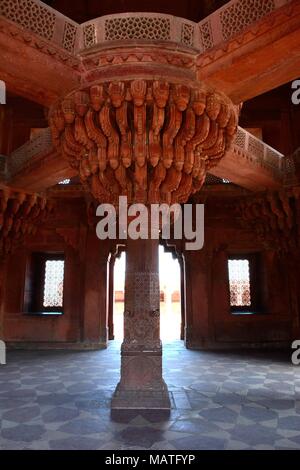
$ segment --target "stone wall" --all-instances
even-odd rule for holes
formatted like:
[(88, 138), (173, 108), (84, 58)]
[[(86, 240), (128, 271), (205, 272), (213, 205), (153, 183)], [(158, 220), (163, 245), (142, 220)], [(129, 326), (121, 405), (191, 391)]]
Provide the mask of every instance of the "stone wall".
[[(228, 200), (221, 197), (208, 197), (205, 206), (205, 247), (199, 252), (182, 250), (183, 243), (177, 243), (177, 251), (182, 254), (186, 286), (185, 301), (186, 319), (185, 337), (187, 348), (273, 347), (288, 346), (292, 340), (300, 336), (299, 317), (299, 291), (298, 270), (299, 250), (284, 251), (258, 237), (251, 227), (243, 222), (237, 208), (238, 198)], [(97, 240), (94, 226), (86, 215), (86, 204), (83, 198), (70, 199), (66, 198), (58, 199), (52, 215), (48, 217), (35, 235), (25, 237), (23, 244), (15, 249), (2, 264), (3, 273), (2, 294), (3, 337), (13, 346), (24, 347), (63, 347), (86, 348), (105, 347), (108, 335), (108, 304), (107, 265), (109, 254), (115, 250), (115, 244)], [(36, 251), (65, 252), (64, 314), (60, 316), (27, 315), (23, 306), (27, 263), (31, 253)], [(259, 253), (261, 265), (260, 288), (263, 300), (263, 311), (249, 315), (232, 314), (230, 308), (227, 261), (229, 255)], [(296, 210), (299, 224), (300, 218), (299, 203), (296, 199)]]
[[(279, 252), (276, 246), (267, 246), (263, 241), (259, 241), (252, 230), (242, 227), (239, 218), (234, 216), (234, 208), (230, 209), (223, 201), (218, 207), (210, 204), (206, 205), (206, 224), (204, 249), (199, 252), (186, 252), (185, 257), (187, 290), (186, 295), (186, 338), (187, 346), (193, 348), (209, 347), (213, 348), (240, 347), (271, 347), (289, 345), (292, 339), (300, 335), (299, 322), (299, 308), (292, 300), (292, 295), (299, 295), (299, 285), (292, 285), (290, 279), (297, 276), (290, 265), (295, 253), (291, 252)], [(243, 313), (239, 314), (231, 313), (230, 304), (228, 269), (228, 257), (232, 255), (248, 255), (252, 253), (258, 253), (260, 260), (260, 270), (259, 289), (262, 301), (261, 309), (258, 313), (248, 314)]]

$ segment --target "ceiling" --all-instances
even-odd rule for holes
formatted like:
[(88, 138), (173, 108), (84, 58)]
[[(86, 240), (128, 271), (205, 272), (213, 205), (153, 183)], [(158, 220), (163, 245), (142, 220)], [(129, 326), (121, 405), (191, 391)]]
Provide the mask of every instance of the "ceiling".
[(128, 12), (152, 12), (169, 14), (185, 18), (193, 21), (198, 22), (228, 2), (228, 0), (181, 0), (179, 1), (169, 0), (137, 0), (46, 0), (44, 2), (61, 13), (79, 23), (81, 23), (105, 15)]

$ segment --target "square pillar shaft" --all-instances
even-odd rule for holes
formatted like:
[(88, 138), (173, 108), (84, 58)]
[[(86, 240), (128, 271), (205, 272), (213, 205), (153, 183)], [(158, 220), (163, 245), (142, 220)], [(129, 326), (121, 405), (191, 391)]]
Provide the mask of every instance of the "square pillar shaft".
[(160, 317), (159, 310), (160, 296), (158, 262), (158, 240), (128, 240), (126, 256), (125, 301), (124, 324), (124, 339), (121, 349), (121, 379), (117, 387), (112, 400), (112, 409), (153, 409), (170, 410), (170, 401), (168, 391), (162, 376), (162, 347), (160, 339)]

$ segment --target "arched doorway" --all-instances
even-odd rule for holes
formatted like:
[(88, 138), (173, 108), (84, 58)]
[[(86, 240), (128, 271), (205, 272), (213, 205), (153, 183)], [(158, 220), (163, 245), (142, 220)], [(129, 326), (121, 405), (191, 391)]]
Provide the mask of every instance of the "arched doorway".
[(181, 300), (181, 271), (179, 263), (174, 253), (167, 249), (162, 245), (159, 246), (159, 265), (160, 287), (160, 334), (162, 342), (168, 342), (178, 340), (181, 338), (182, 309)]
[(125, 273), (126, 259), (126, 254), (123, 250), (115, 260), (114, 267), (114, 294), (113, 311), (114, 333), (114, 339), (121, 341), (123, 340), (124, 332), (124, 316), (123, 318), (124, 310)]
[[(160, 320), (161, 338), (162, 342), (169, 342), (183, 339), (184, 325), (185, 321), (184, 298), (184, 274), (182, 257), (178, 254), (174, 248), (166, 245), (160, 245), (159, 252), (160, 295)], [(124, 246), (120, 246), (109, 262), (109, 289), (108, 320), (109, 340), (116, 339), (114, 340), (123, 341), (123, 333), (124, 294), (126, 255)]]

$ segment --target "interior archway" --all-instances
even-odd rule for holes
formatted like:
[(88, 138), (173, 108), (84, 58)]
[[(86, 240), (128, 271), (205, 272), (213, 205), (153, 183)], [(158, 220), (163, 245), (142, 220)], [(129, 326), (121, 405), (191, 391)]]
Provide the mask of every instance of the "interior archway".
[[(181, 267), (178, 259), (170, 249), (166, 250), (164, 246), (160, 245), (159, 250), (159, 264), (160, 286), (160, 320), (161, 338), (162, 342), (169, 342), (182, 339), (182, 322), (183, 318), (182, 305), (182, 298)], [(113, 273), (113, 284), (111, 287), (113, 290), (113, 339), (120, 341), (123, 341), (124, 327), (123, 313), (124, 311), (124, 293), (126, 254), (123, 250), (114, 260)]]

